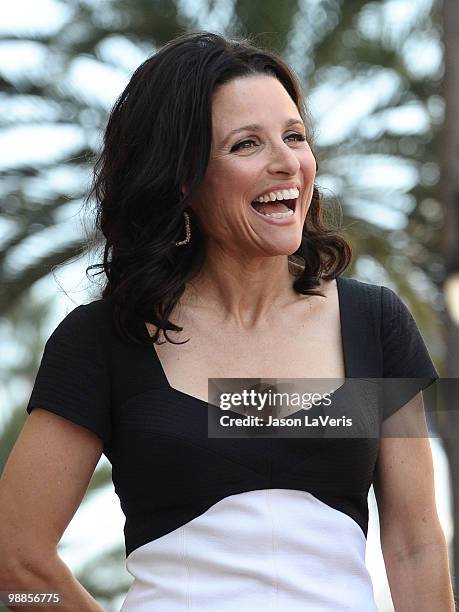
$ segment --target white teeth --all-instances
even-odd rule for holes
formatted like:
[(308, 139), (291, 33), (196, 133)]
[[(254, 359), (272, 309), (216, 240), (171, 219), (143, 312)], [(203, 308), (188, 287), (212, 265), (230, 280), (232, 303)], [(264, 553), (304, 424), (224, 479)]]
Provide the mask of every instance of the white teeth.
[(290, 189), (282, 190), (275, 192), (271, 192), (267, 194), (257, 197), (255, 201), (263, 202), (267, 202), (271, 201), (289, 199), (296, 199), (299, 195), (299, 190), (296, 188), (292, 188)]
[(291, 209), (289, 209), (289, 210), (285, 212), (271, 213), (264, 213), (265, 216), (267, 216), (280, 219), (282, 218), (286, 218), (292, 216), (294, 213), (295, 212)]

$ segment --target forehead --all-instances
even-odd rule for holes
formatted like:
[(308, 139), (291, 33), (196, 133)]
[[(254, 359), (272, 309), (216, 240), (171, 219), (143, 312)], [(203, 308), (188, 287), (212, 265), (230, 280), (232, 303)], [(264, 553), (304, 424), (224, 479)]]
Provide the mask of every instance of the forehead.
[(235, 128), (246, 123), (255, 122), (262, 123), (266, 121), (271, 123), (275, 121), (283, 122), (286, 117), (296, 117), (301, 118), (296, 105), (280, 81), (274, 77), (267, 75), (253, 75), (245, 77), (239, 77), (219, 87), (213, 95), (212, 104), (212, 121), (216, 134), (220, 135), (224, 132)]

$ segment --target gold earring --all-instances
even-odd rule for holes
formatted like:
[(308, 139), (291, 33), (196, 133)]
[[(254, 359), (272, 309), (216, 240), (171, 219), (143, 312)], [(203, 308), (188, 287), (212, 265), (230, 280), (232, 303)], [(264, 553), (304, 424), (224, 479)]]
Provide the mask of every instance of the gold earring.
[(181, 241), (175, 242), (176, 246), (180, 246), (185, 245), (189, 243), (191, 239), (191, 232), (190, 219), (189, 214), (185, 211), (184, 210), (185, 222), (186, 233), (186, 237), (185, 239)]

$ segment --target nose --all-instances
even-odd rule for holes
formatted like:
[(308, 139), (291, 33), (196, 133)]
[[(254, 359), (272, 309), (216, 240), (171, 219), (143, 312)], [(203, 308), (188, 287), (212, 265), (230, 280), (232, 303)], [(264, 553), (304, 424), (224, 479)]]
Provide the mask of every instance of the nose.
[(269, 171), (275, 174), (281, 172), (290, 175), (296, 175), (300, 168), (300, 163), (295, 153), (286, 142), (282, 141), (281, 143), (272, 146), (270, 154)]

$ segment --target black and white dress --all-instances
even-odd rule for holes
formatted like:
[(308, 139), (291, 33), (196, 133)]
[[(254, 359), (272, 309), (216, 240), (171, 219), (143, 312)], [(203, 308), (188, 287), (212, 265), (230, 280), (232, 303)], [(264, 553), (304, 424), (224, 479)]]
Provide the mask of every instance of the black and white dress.
[[(95, 432), (104, 442), (104, 453), (112, 465), (112, 479), (125, 517), (126, 568), (135, 578), (122, 607), (122, 612), (377, 612), (370, 575), (365, 564), (368, 511), (367, 496), (372, 483), (379, 450), (379, 438), (213, 438), (208, 436), (207, 403), (170, 387), (154, 347), (140, 347), (119, 338), (112, 323), (110, 300), (98, 300), (78, 307), (65, 317), (48, 339), (27, 408), (42, 407)], [(417, 326), (407, 307), (391, 289), (339, 276), (337, 280), (346, 378), (419, 378), (417, 391), (431, 384), (438, 377)], [(381, 421), (399, 408), (395, 403), (378, 416)]]

